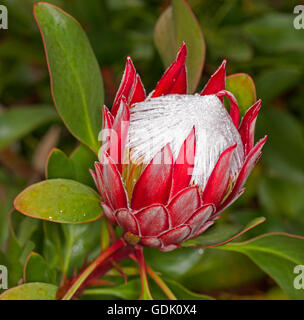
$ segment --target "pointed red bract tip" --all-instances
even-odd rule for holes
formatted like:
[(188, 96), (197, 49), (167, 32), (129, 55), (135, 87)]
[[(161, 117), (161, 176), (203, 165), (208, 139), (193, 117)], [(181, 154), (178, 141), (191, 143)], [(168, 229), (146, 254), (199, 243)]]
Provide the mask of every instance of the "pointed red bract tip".
[(135, 81), (135, 79), (136, 71), (134, 66), (130, 57), (127, 57), (125, 69), (118, 91), (114, 100), (113, 105), (111, 111), (112, 115), (115, 117), (117, 113), (120, 106), (120, 103), (123, 96), (124, 96), (127, 100), (129, 96), (133, 85)]
[(110, 111), (108, 109), (104, 104), (103, 107), (103, 130), (107, 129), (111, 129), (113, 124), (114, 118)]
[(249, 108), (242, 119), (239, 129), (239, 131), (244, 147), (245, 155), (246, 155), (250, 152), (254, 145), (254, 139), (255, 125), (258, 114), (261, 107), (262, 101), (261, 99), (254, 104)]
[(137, 73), (135, 79), (129, 98), (128, 101), (129, 106), (130, 106), (136, 103), (144, 101), (146, 97), (146, 92), (139, 75)]
[(166, 71), (160, 80), (157, 84), (155, 89), (151, 97), (157, 97), (162, 95), (171, 94), (185, 94), (187, 91), (187, 85), (186, 68), (185, 64), (187, 52), (186, 44), (183, 42), (178, 52), (176, 59)]
[(203, 95), (215, 94), (220, 91), (225, 89), (226, 68), (227, 61), (223, 60), (222, 64), (219, 67), (210, 78), (209, 80), (200, 94)]

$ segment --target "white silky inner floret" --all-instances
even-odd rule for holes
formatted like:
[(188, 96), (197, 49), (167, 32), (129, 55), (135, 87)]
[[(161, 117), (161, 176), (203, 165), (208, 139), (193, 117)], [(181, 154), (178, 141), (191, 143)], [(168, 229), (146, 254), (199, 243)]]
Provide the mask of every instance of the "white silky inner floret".
[(196, 143), (196, 150), (192, 183), (205, 187), (208, 179), (221, 153), (230, 146), (237, 143), (237, 147), (234, 152), (231, 165), (231, 174), (236, 175), (239, 170), (244, 159), (244, 153), (241, 138), (230, 117), (227, 111), (219, 99), (214, 95), (182, 95), (174, 94), (153, 98), (148, 98), (143, 102), (137, 103), (131, 110), (128, 144), (131, 149), (131, 160), (135, 162), (141, 160), (147, 164), (161, 148), (170, 143), (175, 161), (183, 143), (195, 125)]

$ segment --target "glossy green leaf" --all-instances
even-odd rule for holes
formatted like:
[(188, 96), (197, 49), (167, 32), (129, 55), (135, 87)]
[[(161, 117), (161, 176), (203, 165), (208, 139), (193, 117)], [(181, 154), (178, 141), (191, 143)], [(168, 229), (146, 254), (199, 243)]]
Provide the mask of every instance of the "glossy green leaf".
[(102, 210), (100, 206), (100, 199), (97, 193), (90, 188), (82, 184), (72, 180), (62, 179), (53, 179), (40, 182), (29, 187), (19, 194), (16, 198), (14, 202), (15, 209), (24, 214), (31, 217), (55, 222), (66, 223), (83, 223), (96, 220), (102, 216)]
[(94, 260), (100, 253), (100, 232), (102, 219), (99, 220), (94, 222), (82, 224), (58, 224), (45, 221), (44, 222), (43, 255), (48, 265), (53, 269), (59, 270), (64, 274), (68, 276), (72, 276), (76, 268), (78, 271), (83, 265), (86, 259), (90, 261)]
[(93, 169), (94, 167), (94, 162), (98, 160), (97, 159), (96, 155), (88, 148), (84, 145), (79, 145), (73, 152), (70, 156), (71, 162), (72, 162), (74, 166), (75, 176), (75, 180), (82, 183), (90, 186), (95, 187), (94, 181), (89, 171), (89, 169)]
[(34, 8), (34, 14), (42, 35), (45, 47), (49, 68), (52, 85), (52, 91), (55, 104), (60, 115), (68, 128), (74, 136), (87, 145), (93, 150), (97, 152), (99, 148), (99, 143), (97, 139), (101, 126), (101, 107), (103, 103), (103, 84), (98, 64), (89, 42), (82, 28), (76, 20), (62, 10), (48, 3), (39, 2)]
[(196, 249), (192, 248), (183, 248), (175, 250), (168, 252), (161, 252), (156, 249), (145, 248), (145, 255), (146, 263), (150, 266), (157, 272), (161, 272), (163, 275), (172, 279), (175, 279), (181, 276), (189, 270), (199, 261), (201, 257), (200, 253)]
[(226, 77), (226, 90), (230, 91), (235, 97), (237, 99), (241, 116), (243, 116), (249, 107), (250, 108), (256, 101), (256, 92), (255, 85), (252, 79), (248, 74), (243, 73), (234, 74)]
[(49, 179), (62, 178), (75, 180), (79, 182), (90, 186), (95, 187), (93, 179), (89, 171), (89, 169), (94, 167), (94, 163), (97, 159), (96, 155), (88, 148), (84, 145), (80, 145), (75, 149), (69, 157), (61, 150), (56, 148), (52, 150), (49, 156), (48, 161), (46, 168), (46, 177)]
[[(130, 280), (125, 284), (120, 285), (113, 287), (107, 287), (87, 289), (84, 293), (85, 298), (92, 298), (95, 296), (99, 296), (99, 298), (103, 296), (107, 296), (122, 299), (129, 300), (133, 300), (138, 299), (141, 289), (140, 279), (133, 279), (135, 280)], [(182, 285), (174, 281), (169, 279), (165, 279), (165, 282), (172, 291), (176, 298), (180, 300), (212, 300), (212, 298), (205, 295), (194, 293), (189, 290)], [(155, 282), (149, 277), (149, 285), (153, 298), (157, 300), (163, 300), (168, 299)]]
[(217, 248), (224, 250), (229, 250), (239, 252), (245, 254), (263, 270), (273, 278), (288, 295), (292, 299), (304, 300), (304, 291), (294, 288), (294, 281), (297, 274), (294, 273), (295, 266), (300, 265), (304, 265), (304, 238), (282, 233), (269, 233), (250, 240), (245, 242), (227, 244)]
[(20, 257), (22, 253), (22, 247), (18, 241), (14, 234), (11, 233), (8, 240), (6, 252), (7, 267), (9, 271), (9, 287), (17, 285), (18, 281), (22, 278), (23, 266), (22, 262), (20, 261)]
[(101, 223), (101, 219), (92, 223), (80, 224), (67, 224), (61, 225), (63, 232), (65, 241), (61, 242), (63, 262), (62, 271), (65, 274), (71, 275), (77, 267), (78, 271), (85, 261), (86, 257), (90, 261), (96, 258), (100, 253), (100, 241)]
[(6, 196), (0, 198), (0, 248), (6, 240), (9, 234), (9, 227), (8, 223), (9, 213), (11, 209), (13, 200), (20, 191), (25, 187), (24, 182), (17, 178), (12, 176), (11, 172), (6, 172), (4, 168), (0, 168), (0, 188), (1, 192)]
[(35, 282), (37, 283), (29, 283), (18, 286), (7, 290), (2, 294), (0, 296), (0, 300), (55, 300), (56, 298), (57, 286), (51, 284), (43, 283)]
[(7, 262), (7, 266), (9, 270), (9, 287), (15, 286), (19, 282), (22, 277), (24, 265), (27, 258), (29, 254), (33, 251), (37, 244), (36, 242), (39, 229), (40, 221), (26, 217), (14, 210), (9, 216), (10, 224), (10, 232), (6, 247), (5, 248), (5, 253)]
[(84, 296), (90, 299), (91, 299), (95, 296), (101, 297), (108, 296), (121, 299), (130, 300), (134, 300), (138, 299), (141, 291), (141, 286), (140, 279), (136, 279), (134, 280), (130, 280), (125, 284), (120, 285), (113, 287), (103, 287), (88, 289), (84, 292)]
[(209, 292), (229, 290), (241, 287), (262, 279), (265, 275), (248, 257), (242, 254), (235, 252), (221, 251), (209, 248), (211, 249), (205, 249), (201, 256), (201, 258), (196, 265), (192, 268), (184, 275), (178, 281), (191, 290), (197, 292)]
[[(38, 230), (41, 221), (27, 217), (22, 216), (22, 219), (20, 223), (19, 222), (18, 230), (15, 230), (17, 239), (21, 245), (21, 246), (25, 246), (27, 242), (31, 239), (34, 233)], [(15, 214), (13, 215), (20, 214), (15, 211), (13, 214)]]
[(188, 91), (192, 93), (196, 88), (200, 79), (205, 59), (205, 41), (200, 26), (186, 1), (182, 0), (173, 0), (171, 6), (165, 10), (159, 19), (155, 27), (154, 36), (155, 44), (159, 52), (165, 66), (168, 67), (174, 60), (179, 47), (185, 41), (188, 51), (187, 60), (186, 60), (188, 80)]
[(63, 266), (64, 264), (63, 259), (63, 255), (64, 245), (62, 244), (63, 236), (61, 230), (61, 224), (54, 223), (47, 221), (43, 221), (43, 229), (44, 233), (43, 242), (43, 256), (50, 267), (51, 268), (63, 271)]
[(178, 300), (212, 300), (214, 299), (208, 296), (192, 292), (179, 283), (178, 282), (167, 279), (165, 279), (165, 281), (168, 286), (172, 291)]
[(48, 122), (54, 121), (58, 119), (55, 111), (52, 107), (46, 106), (38, 106), (34, 107), (30, 106), (26, 107), (20, 107), (7, 110), (0, 113), (0, 150), (15, 141), (23, 137), (38, 127)]
[(24, 267), (24, 271), (23, 278), (25, 282), (36, 282), (51, 283), (55, 283), (55, 275), (54, 270), (51, 270), (47, 264), (44, 258), (40, 255), (38, 253), (32, 252), (28, 257)]
[(184, 246), (190, 245), (194, 245), (200, 247), (211, 247), (218, 246), (237, 238), (253, 228), (266, 221), (264, 217), (260, 217), (254, 219), (250, 222), (244, 227), (240, 228), (240, 227), (236, 225), (222, 224), (218, 224), (212, 227), (201, 235), (191, 240), (184, 242)]
[(46, 168), (46, 178), (49, 179), (63, 178), (66, 179), (73, 179), (74, 177), (74, 169), (73, 164), (72, 162), (64, 152), (59, 149), (55, 148), (51, 152), (49, 156)]

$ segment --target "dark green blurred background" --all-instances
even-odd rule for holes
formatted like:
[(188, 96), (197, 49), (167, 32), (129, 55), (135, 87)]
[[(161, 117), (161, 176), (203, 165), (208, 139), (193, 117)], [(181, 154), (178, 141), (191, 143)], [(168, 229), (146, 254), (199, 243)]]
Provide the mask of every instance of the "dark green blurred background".
[[(302, 1), (284, 0), (268, 1), (232, 0), (220, 1), (204, 0), (188, 0), (202, 28), (207, 46), (206, 60), (199, 90), (225, 57), (228, 61), (227, 74), (245, 72), (251, 75), (256, 85), (257, 96), (264, 101), (257, 123), (256, 139), (268, 134), (269, 138), (260, 164), (256, 167), (247, 184), (247, 191), (225, 215), (226, 219), (244, 224), (255, 216), (266, 216), (268, 221), (255, 232), (284, 231), (304, 236), (304, 29), (296, 30), (293, 26), (293, 8)], [(152, 90), (164, 71), (161, 61), (153, 42), (153, 29), (158, 18), (170, 1), (153, 0), (149, 1), (131, 0), (60, 0), (48, 2), (56, 4), (71, 14), (84, 26), (99, 62), (105, 86), (105, 104), (110, 107), (121, 78), (126, 57), (131, 56), (148, 92)], [(41, 38), (32, 15), (33, 0), (2, 0), (1, 4), (6, 5), (9, 13), (8, 30), (0, 30), (0, 112), (18, 106), (42, 104), (52, 104), (49, 85), (49, 80)], [(55, 116), (48, 122), (35, 127), (20, 139), (0, 148), (0, 246), (5, 244), (8, 233), (7, 217), (14, 197), (26, 185), (44, 177), (44, 163), (49, 150), (56, 145), (69, 154), (77, 143)], [(237, 254), (209, 250), (203, 262), (192, 267), (184, 274), (176, 277), (197, 291), (210, 292), (222, 298), (256, 296), (267, 298), (273, 295), (284, 298), (271, 281), (246, 258)], [(230, 270), (227, 275), (218, 270)], [(0, 141), (3, 133), (0, 127)], [(13, 121), (11, 131), (15, 130)], [(169, 269), (168, 273), (175, 272)]]

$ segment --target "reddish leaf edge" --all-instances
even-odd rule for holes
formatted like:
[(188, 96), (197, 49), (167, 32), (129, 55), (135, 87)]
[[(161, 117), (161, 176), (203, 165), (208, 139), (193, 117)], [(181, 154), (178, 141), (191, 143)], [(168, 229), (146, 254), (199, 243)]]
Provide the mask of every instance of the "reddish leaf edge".
[[(266, 220), (266, 218), (265, 217), (261, 217), (261, 220), (256, 222), (256, 223), (247, 227), (241, 231), (230, 238), (228, 239), (215, 244), (205, 246), (201, 246), (189, 245), (184, 247), (195, 247), (195, 249), (201, 249), (212, 248), (216, 247), (221, 246), (230, 242), (238, 238), (242, 235), (246, 233), (252, 229), (265, 222)], [(251, 238), (250, 240), (252, 240)], [(304, 237), (303, 238), (304, 240)]]
[(244, 244), (248, 244), (257, 240), (262, 239), (269, 236), (284, 236), (296, 239), (303, 240), (304, 240), (304, 236), (296, 235), (297, 234), (292, 234), (285, 232), (269, 232), (255, 237), (244, 241), (243, 242), (239, 242), (228, 244), (232, 246), (237, 245)]

